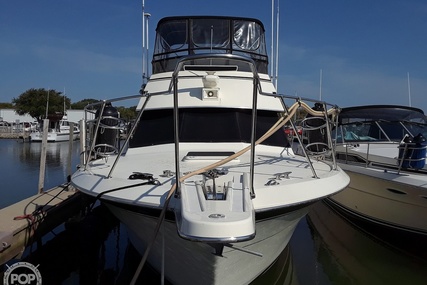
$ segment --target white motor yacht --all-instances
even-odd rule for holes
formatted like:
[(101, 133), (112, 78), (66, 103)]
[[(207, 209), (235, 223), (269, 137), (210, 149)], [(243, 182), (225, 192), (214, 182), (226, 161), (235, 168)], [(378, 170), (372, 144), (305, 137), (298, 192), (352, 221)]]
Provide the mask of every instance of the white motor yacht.
[[(67, 115), (63, 115), (61, 119), (56, 121), (54, 120), (49, 122), (49, 125), (47, 135), (47, 142), (56, 142), (69, 141), (70, 139), (75, 140), (79, 138), (80, 132), (78, 123), (68, 121)], [(30, 138), (32, 142), (43, 142), (43, 125), (39, 129), (30, 133)], [(72, 125), (72, 133), (70, 136), (70, 129)]]
[[(98, 113), (95, 120), (86, 121), (88, 137), (81, 137), (84, 147), (82, 163), (71, 179), (72, 185), (86, 195), (97, 198), (111, 210), (129, 230), (130, 240), (142, 255), (141, 265), (148, 262), (174, 284), (248, 284), (269, 267), (286, 247), (298, 223), (307, 214), (310, 204), (341, 191), (349, 184), (349, 177), (334, 163), (323, 159), (324, 154), (299, 156), (294, 154), (284, 131), (284, 124), (291, 124), (297, 109), (303, 109), (324, 121), (322, 130), (327, 136), (327, 151), (333, 153), (329, 119), (337, 114), (337, 108), (320, 101), (327, 111), (316, 111), (308, 106), (315, 102), (278, 94), (268, 74), (268, 61), (263, 23), (255, 19), (237, 17), (191, 16), (162, 18), (157, 25), (151, 76), (139, 95), (107, 100), (87, 106), (86, 111)], [(137, 100), (138, 119), (130, 126), (125, 141), (119, 137), (121, 123), (113, 107), (125, 100)]]

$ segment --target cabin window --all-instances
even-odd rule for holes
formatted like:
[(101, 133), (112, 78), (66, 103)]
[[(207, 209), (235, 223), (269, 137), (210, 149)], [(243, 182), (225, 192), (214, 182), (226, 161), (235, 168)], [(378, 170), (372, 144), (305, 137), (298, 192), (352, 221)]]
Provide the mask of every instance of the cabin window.
[(171, 52), (175, 50), (181, 50), (187, 48), (188, 44), (187, 37), (187, 23), (185, 20), (175, 21), (168, 22), (159, 27), (157, 31), (156, 48), (155, 53), (164, 53)]
[[(261, 23), (247, 19), (217, 18), (211, 17), (201, 18), (197, 17), (181, 18), (177, 17), (166, 20), (160, 22), (156, 30), (156, 38), (152, 61), (153, 73), (165, 72), (174, 70), (178, 61), (181, 57), (195, 54), (226, 53), (238, 55), (252, 58), (255, 62), (258, 72), (267, 74), (268, 60), (265, 40), (264, 29)], [(252, 71), (247, 63), (241, 63), (240, 61), (225, 59), (206, 59), (195, 60), (192, 64), (207, 65), (205, 64), (218, 65), (237, 65), (239, 71)]]
[(261, 30), (260, 26), (253, 22), (241, 21), (234, 21), (234, 42), (236, 46), (240, 49), (250, 51), (254, 51), (258, 50), (260, 46)]
[[(179, 110), (179, 120), (180, 142), (218, 143), (223, 142), (244, 142), (249, 143), (251, 139), (251, 133), (252, 111), (245, 109), (219, 109), (215, 108), (209, 109), (188, 108)], [(174, 136), (173, 109), (166, 110), (146, 110), (143, 114), (140, 122), (133, 137), (130, 141), (130, 148), (145, 146), (172, 143), (174, 142)], [(278, 112), (259, 110), (257, 116), (256, 133), (257, 139), (270, 129), (278, 119)], [(279, 130), (262, 144), (286, 147), (290, 145), (283, 130)]]
[(194, 19), (192, 25), (193, 43), (195, 47), (200, 48), (227, 48), (229, 44), (229, 21), (224, 21), (221, 19)]

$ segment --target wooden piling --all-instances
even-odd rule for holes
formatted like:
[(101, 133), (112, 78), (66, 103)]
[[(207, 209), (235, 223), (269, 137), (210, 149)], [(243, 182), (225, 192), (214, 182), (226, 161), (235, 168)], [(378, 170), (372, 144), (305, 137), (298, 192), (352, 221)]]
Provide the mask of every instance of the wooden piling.
[(86, 134), (87, 136), (86, 122), (85, 120), (81, 120), (79, 121), (80, 127), (80, 165), (85, 165), (86, 161), (87, 152), (86, 145)]
[(69, 176), (70, 178), (72, 174), (71, 160), (72, 162), (72, 154), (74, 138), (74, 124), (72, 121), (70, 124), (69, 142), (68, 147), (69, 145), (67, 160), (67, 169), (66, 167), (67, 173), (67, 180)]
[(43, 126), (43, 133), (41, 149), (40, 166), (39, 178), (38, 193), (41, 194), (44, 190), (44, 180), (45, 176), (46, 160), (46, 151), (47, 145), (48, 131), (49, 119), (44, 119)]

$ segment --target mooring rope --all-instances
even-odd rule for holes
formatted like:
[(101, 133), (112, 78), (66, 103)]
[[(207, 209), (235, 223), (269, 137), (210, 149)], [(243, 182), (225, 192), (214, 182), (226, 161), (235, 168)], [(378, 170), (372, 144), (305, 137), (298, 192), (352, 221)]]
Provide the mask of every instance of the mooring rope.
[(89, 209), (89, 212), (92, 211), (95, 204), (97, 200), (98, 200), (105, 194), (117, 191), (128, 189), (135, 187), (151, 184), (152, 185), (157, 185), (155, 181), (154, 183), (154, 180), (150, 180), (148, 181), (139, 183), (125, 186), (119, 187), (104, 191), (100, 193), (95, 197), (95, 201), (94, 201)]
[[(30, 238), (36, 232), (38, 225), (44, 218), (47, 214), (47, 213), (44, 209), (49, 203), (55, 199), (66, 189), (68, 189), (70, 183), (66, 183), (62, 190), (60, 191), (56, 194), (48, 201), (43, 205), (37, 207), (32, 213), (15, 216), (13, 219), (16, 220), (21, 220), (25, 219), (28, 221), (29, 225), (28, 225), (30, 232)], [(49, 192), (43, 192), (43, 194), (34, 198), (36, 199)], [(29, 204), (32, 203), (31, 201)]]

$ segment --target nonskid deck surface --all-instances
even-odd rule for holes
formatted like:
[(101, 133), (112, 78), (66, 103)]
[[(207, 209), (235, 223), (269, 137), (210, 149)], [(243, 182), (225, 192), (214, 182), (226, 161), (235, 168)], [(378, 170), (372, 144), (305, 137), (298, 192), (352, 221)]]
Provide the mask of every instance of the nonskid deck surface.
[[(152, 174), (154, 179), (159, 181), (160, 185), (151, 184), (115, 191), (105, 194), (103, 198), (136, 205), (144, 205), (157, 207), (163, 204), (165, 196), (175, 182), (175, 169), (173, 145), (167, 146), (155, 146), (142, 149), (130, 149), (125, 156), (121, 157), (110, 178), (106, 178), (113, 164), (115, 156), (90, 162), (86, 172), (81, 170), (74, 175), (73, 181), (85, 193), (95, 196), (105, 191), (141, 183), (147, 181), (138, 179), (132, 180), (128, 178), (136, 172)], [(340, 175), (340, 171), (334, 171), (330, 165), (322, 161), (312, 161), (319, 179), (314, 178), (309, 165), (304, 158), (291, 153), (285, 148), (262, 146), (257, 146), (255, 158), (254, 185), (256, 197), (253, 201), (255, 209), (267, 207), (275, 207), (285, 203), (291, 204), (310, 199), (310, 193), (316, 189), (327, 194), (329, 190), (328, 181), (335, 175)], [(223, 185), (232, 180), (240, 184), (244, 173), (249, 174), (250, 151), (241, 156), (217, 168), (227, 171), (227, 174), (216, 179), (217, 185)], [(182, 147), (180, 169), (181, 174), (191, 172), (207, 166), (218, 161), (223, 157), (185, 157), (190, 151)], [(247, 145), (239, 144), (227, 144), (227, 151), (236, 152), (242, 149)], [(184, 180), (185, 184), (195, 183), (204, 179), (203, 175), (196, 175)], [(224, 145), (215, 148), (215, 152), (225, 152)], [(194, 145), (191, 150), (204, 149), (201, 145)], [(169, 176), (163, 174), (167, 171), (172, 172)], [(269, 180), (275, 180), (268, 186)], [(321, 195), (318, 191), (314, 196)], [(307, 183), (312, 187), (306, 187)]]

